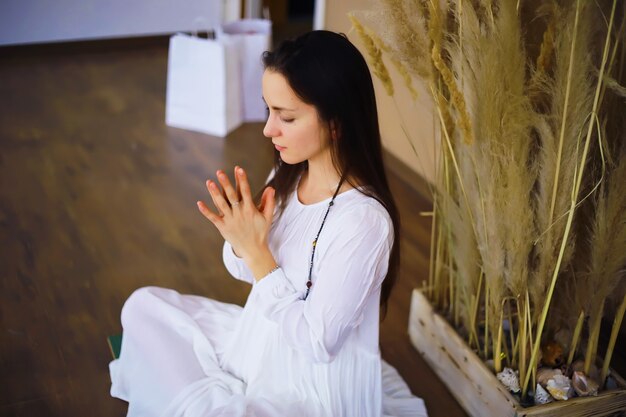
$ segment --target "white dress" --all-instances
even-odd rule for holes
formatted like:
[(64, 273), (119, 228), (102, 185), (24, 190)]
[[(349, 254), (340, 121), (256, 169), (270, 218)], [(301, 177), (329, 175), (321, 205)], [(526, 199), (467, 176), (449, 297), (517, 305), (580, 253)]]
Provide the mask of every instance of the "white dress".
[(298, 416), (313, 417), (427, 416), (423, 401), (413, 396), (397, 372), (381, 359), (379, 349), (379, 304), (381, 283), (386, 274), (393, 237), (392, 223), (385, 209), (374, 199), (352, 189), (337, 196), (317, 243), (310, 295), (303, 301), (313, 240), (319, 229), (330, 200), (304, 206), (293, 192), (283, 213), (273, 224), (269, 239), (270, 248), (280, 268), (257, 283), (243, 261), (235, 256), (230, 245), (226, 242), (223, 249), (224, 264), (234, 277), (253, 284), (244, 307), (155, 287), (141, 288), (130, 296), (122, 309), (123, 340), (120, 358), (110, 363), (111, 395), (129, 402), (128, 417)]

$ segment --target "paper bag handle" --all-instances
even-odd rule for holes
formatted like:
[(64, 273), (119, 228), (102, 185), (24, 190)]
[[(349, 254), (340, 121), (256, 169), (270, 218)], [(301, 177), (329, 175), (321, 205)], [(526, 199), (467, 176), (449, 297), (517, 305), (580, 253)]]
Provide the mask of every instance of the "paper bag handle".
[(199, 16), (194, 19), (192, 26), (193, 27), (192, 32), (192, 36), (197, 38), (201, 38), (201, 34), (202, 32), (198, 29), (204, 29), (204, 33), (206, 33), (206, 39), (215, 39), (215, 32), (208, 23), (207, 19), (202, 16)]

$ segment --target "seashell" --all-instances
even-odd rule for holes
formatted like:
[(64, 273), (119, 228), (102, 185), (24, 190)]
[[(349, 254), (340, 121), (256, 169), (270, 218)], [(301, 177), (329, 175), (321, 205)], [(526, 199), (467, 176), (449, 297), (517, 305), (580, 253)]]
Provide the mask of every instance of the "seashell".
[[(591, 364), (591, 365), (588, 376), (592, 379), (596, 381), (600, 380), (600, 374), (598, 369), (595, 365)], [(583, 372), (584, 374), (584, 361), (582, 360), (577, 360), (579, 361), (575, 361), (572, 365), (572, 371), (575, 372)]]
[(497, 375), (497, 379), (513, 393), (517, 393), (521, 391), (519, 383), (519, 379), (517, 371), (515, 371), (511, 368), (505, 367), (503, 371), (499, 372)]
[(551, 341), (542, 347), (542, 363), (548, 366), (557, 367), (564, 363), (563, 348), (559, 343), (555, 341)]
[(573, 396), (574, 391), (571, 385), (571, 380), (567, 377), (563, 375), (556, 375), (548, 381), (546, 388), (553, 398), (557, 400), (567, 400)]
[(582, 397), (589, 396), (597, 396), (598, 394), (599, 384), (591, 378), (587, 377), (584, 373), (579, 371), (574, 371), (572, 379), (572, 385), (577, 394)]
[(546, 404), (551, 402), (554, 400), (551, 396), (541, 385), (542, 384), (537, 384), (535, 392), (535, 404), (539, 405), (542, 404)]
[(544, 388), (546, 387), (549, 380), (554, 378), (555, 375), (562, 375), (562, 373), (560, 369), (545, 368), (539, 368), (537, 371), (537, 382), (543, 386)]

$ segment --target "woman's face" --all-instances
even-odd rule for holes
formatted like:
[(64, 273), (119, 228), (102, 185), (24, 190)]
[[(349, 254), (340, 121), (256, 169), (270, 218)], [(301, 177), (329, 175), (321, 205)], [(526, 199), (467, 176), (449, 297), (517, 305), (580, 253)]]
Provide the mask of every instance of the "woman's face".
[(320, 122), (317, 111), (315, 107), (302, 101), (291, 88), (283, 75), (272, 70), (265, 70), (262, 81), (263, 97), (269, 109), (269, 116), (263, 131), (264, 136), (272, 139), (273, 144), (280, 153), (282, 161), (289, 164), (296, 164), (307, 160), (312, 161), (326, 157), (330, 151), (328, 129), (326, 125)]

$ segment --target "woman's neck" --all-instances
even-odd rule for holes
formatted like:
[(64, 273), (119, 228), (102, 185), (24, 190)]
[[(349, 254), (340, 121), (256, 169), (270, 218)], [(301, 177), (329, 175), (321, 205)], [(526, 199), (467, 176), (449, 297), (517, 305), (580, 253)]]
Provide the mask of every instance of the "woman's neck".
[[(304, 172), (298, 188), (298, 197), (303, 204), (313, 204), (317, 202), (322, 201), (334, 195), (341, 179), (340, 175), (335, 168), (329, 154), (328, 157), (322, 160), (308, 160), (308, 169)], [(343, 192), (353, 187), (345, 181), (344, 181), (339, 192)]]

